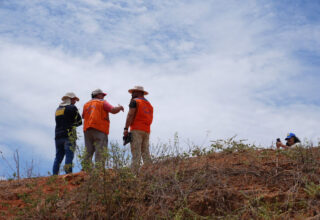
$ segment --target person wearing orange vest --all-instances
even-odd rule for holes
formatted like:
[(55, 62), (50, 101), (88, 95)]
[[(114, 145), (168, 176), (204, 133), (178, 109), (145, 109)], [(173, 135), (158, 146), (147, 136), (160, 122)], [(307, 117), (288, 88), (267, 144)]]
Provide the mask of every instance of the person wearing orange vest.
[(127, 137), (129, 128), (132, 136), (131, 144), (132, 162), (131, 168), (134, 173), (138, 174), (140, 166), (141, 158), (142, 157), (144, 164), (151, 164), (151, 158), (149, 150), (149, 145), (150, 127), (152, 123), (153, 119), (153, 107), (148, 100), (143, 97), (149, 93), (141, 86), (136, 86), (132, 89), (127, 91), (132, 94), (132, 98), (129, 105), (129, 109), (123, 135)]
[(96, 166), (99, 162), (101, 167), (105, 166), (106, 155), (105, 154), (107, 150), (109, 129), (110, 126), (109, 113), (115, 114), (125, 109), (121, 105), (114, 107), (105, 100), (103, 99), (107, 94), (100, 89), (96, 89), (91, 93), (92, 99), (84, 105), (83, 110), (82, 117), (84, 120), (84, 127), (83, 125), (86, 152), (84, 160), (83, 169), (91, 166), (93, 154), (95, 153), (95, 158)]

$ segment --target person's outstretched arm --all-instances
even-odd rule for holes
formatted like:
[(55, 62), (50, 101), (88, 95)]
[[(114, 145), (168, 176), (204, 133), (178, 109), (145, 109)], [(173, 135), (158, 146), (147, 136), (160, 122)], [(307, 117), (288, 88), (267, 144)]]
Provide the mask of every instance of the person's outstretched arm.
[(110, 113), (115, 114), (121, 111), (125, 111), (124, 110), (123, 106), (119, 105), (117, 107), (113, 107), (110, 111)]
[(287, 148), (290, 146), (285, 145), (281, 142), (278, 141), (276, 144), (277, 149), (280, 149), (281, 147), (286, 149)]
[(119, 105), (116, 107), (113, 106), (105, 100), (103, 104), (103, 106), (104, 110), (113, 114), (115, 114), (119, 112), (120, 111), (124, 111), (124, 110), (123, 106)]

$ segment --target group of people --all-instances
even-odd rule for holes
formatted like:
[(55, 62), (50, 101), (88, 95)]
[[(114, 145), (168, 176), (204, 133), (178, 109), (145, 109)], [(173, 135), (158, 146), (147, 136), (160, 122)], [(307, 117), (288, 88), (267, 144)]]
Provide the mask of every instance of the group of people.
[[(97, 89), (91, 92), (91, 99), (83, 107), (83, 112), (81, 117), (75, 103), (80, 99), (72, 92), (68, 92), (62, 97), (62, 101), (59, 105), (55, 113), (56, 126), (55, 129), (55, 137), (56, 153), (53, 168), (53, 175), (59, 174), (60, 164), (65, 156), (65, 164), (64, 169), (66, 173), (72, 173), (73, 161), (76, 145), (77, 136), (76, 127), (81, 126), (83, 121), (83, 126), (85, 146), (85, 151), (82, 165), (83, 171), (94, 166), (99, 167), (104, 167), (107, 158), (108, 150), (108, 139), (110, 123), (109, 117), (109, 113), (116, 114), (125, 109), (122, 105), (113, 106), (103, 98), (107, 95), (101, 89)], [(132, 95), (129, 107), (129, 111), (125, 123), (123, 135), (126, 137), (130, 134), (131, 139), (130, 141), (132, 157), (132, 171), (137, 175), (140, 168), (141, 156), (145, 164), (151, 163), (151, 158), (149, 150), (149, 143), (150, 129), (153, 119), (153, 107), (145, 97), (149, 93), (141, 86), (137, 86), (127, 91)], [(92, 158), (95, 153), (95, 164), (92, 163)]]
[[(75, 103), (80, 99), (72, 92), (68, 92), (62, 97), (62, 101), (59, 105), (55, 113), (56, 126), (55, 129), (55, 137), (56, 153), (53, 168), (53, 175), (59, 174), (60, 164), (65, 156), (65, 164), (64, 169), (66, 173), (72, 173), (73, 161), (77, 137), (76, 127), (81, 126), (83, 121), (83, 126), (85, 145), (85, 152), (82, 164), (84, 170), (93, 166), (97, 166), (104, 167), (108, 152), (108, 139), (110, 123), (109, 117), (109, 113), (116, 114), (125, 109), (122, 105), (113, 106), (104, 99), (107, 94), (100, 89), (95, 89), (91, 94), (92, 99), (83, 106), (83, 111), (81, 117)], [(130, 141), (132, 157), (132, 163), (131, 168), (136, 175), (140, 170), (141, 156), (145, 164), (151, 163), (151, 158), (149, 150), (149, 143), (150, 129), (153, 119), (153, 108), (149, 101), (144, 96), (149, 94), (142, 86), (135, 86), (134, 88), (127, 91), (132, 95), (123, 133), (124, 138), (130, 136)], [(299, 139), (294, 133), (289, 133), (286, 138), (286, 144), (284, 144), (278, 139), (276, 143), (277, 148), (287, 148), (297, 146), (301, 143)], [(92, 158), (95, 153), (95, 164), (92, 163)]]

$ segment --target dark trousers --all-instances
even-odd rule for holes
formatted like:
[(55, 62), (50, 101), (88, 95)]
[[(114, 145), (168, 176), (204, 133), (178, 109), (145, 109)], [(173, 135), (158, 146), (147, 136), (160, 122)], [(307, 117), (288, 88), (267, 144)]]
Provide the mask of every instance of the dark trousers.
[(75, 142), (72, 143), (69, 139), (70, 138), (60, 138), (55, 140), (56, 149), (56, 153), (54, 162), (53, 167), (53, 175), (57, 175), (59, 173), (60, 165), (64, 157), (65, 156), (66, 156), (65, 160), (65, 164), (64, 169), (66, 173), (72, 173), (72, 163), (74, 156), (75, 146)]

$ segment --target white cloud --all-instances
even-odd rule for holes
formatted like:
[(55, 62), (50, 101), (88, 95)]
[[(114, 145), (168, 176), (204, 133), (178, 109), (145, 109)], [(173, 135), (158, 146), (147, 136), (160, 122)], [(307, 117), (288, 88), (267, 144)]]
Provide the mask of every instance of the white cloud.
[[(13, 31), (16, 35), (0, 37), (0, 102), (2, 106), (0, 110), (0, 121), (5, 123), (6, 135), (0, 139), (3, 142), (17, 141), (25, 143), (44, 158), (54, 158), (54, 111), (65, 92), (74, 91), (81, 99), (77, 105), (81, 112), (84, 103), (89, 100), (91, 91), (96, 88), (104, 89), (108, 94), (107, 99), (114, 105), (121, 104), (127, 107), (130, 97), (126, 90), (135, 85), (142, 85), (151, 92), (148, 97), (155, 108), (155, 119), (151, 129), (153, 142), (159, 138), (165, 141), (173, 136), (174, 132), (178, 132), (182, 138), (201, 143), (210, 129), (209, 140), (230, 137), (236, 134), (253, 142), (267, 146), (277, 137), (284, 137), (287, 132), (294, 131), (298, 136), (316, 139), (318, 134), (317, 123), (320, 119), (319, 106), (306, 102), (292, 101), (283, 106), (281, 102), (284, 94), (291, 94), (292, 98), (304, 99), (307, 95), (304, 88), (316, 88), (313, 76), (307, 80), (298, 81), (293, 79), (301, 76), (306, 67), (293, 56), (293, 48), (303, 36), (312, 33), (309, 38), (318, 43), (317, 32), (308, 27), (300, 30), (297, 36), (293, 37), (295, 31), (279, 30), (274, 20), (271, 6), (259, 4), (253, 1), (248, 4), (234, 2), (187, 2), (169, 1), (153, 2), (149, 5), (140, 1), (125, 4), (114, 1), (107, 3), (97, 0), (80, 3), (68, 2), (66, 8), (71, 15), (54, 15), (42, 5), (37, 5), (28, 11), (27, 16), (32, 21), (24, 23), (39, 34), (30, 34), (22, 25)], [(111, 128), (110, 139), (121, 139), (126, 114), (111, 115)], [(50, 5), (55, 9), (62, 6), (51, 0)], [(287, 43), (281, 44), (286, 36), (291, 36)], [(39, 24), (39, 30), (34, 30), (34, 23)], [(20, 39), (28, 39), (31, 44), (27, 44)], [(308, 44), (300, 47), (309, 48)], [(298, 84), (300, 89), (294, 86)]]
[[(182, 133), (183, 137), (198, 140), (204, 136), (206, 130), (212, 130), (212, 138), (226, 137), (238, 134), (263, 144), (270, 143), (274, 135), (284, 134), (290, 129), (301, 126), (303, 120), (309, 125), (298, 133), (314, 136), (314, 131), (310, 130), (317, 123), (313, 118), (318, 118), (317, 107), (303, 106), (292, 106), (288, 109), (275, 106), (269, 106), (255, 99), (253, 92), (263, 85), (276, 82), (278, 78), (283, 78), (281, 69), (291, 69), (292, 65), (283, 65), (281, 56), (276, 53), (268, 53), (259, 57), (247, 58), (235, 61), (224, 57), (212, 56), (195, 57), (184, 67), (180, 61), (174, 64), (135, 64), (124, 62), (108, 65), (90, 60), (68, 57), (60, 51), (42, 53), (43, 48), (37, 49), (10, 45), (1, 52), (1, 68), (6, 69), (8, 73), (1, 76), (3, 84), (3, 98), (8, 98), (10, 104), (3, 111), (10, 112), (10, 109), (15, 109), (14, 114), (9, 114), (9, 118), (18, 125), (19, 140), (31, 144), (37, 136), (41, 139), (34, 144), (35, 151), (39, 151), (42, 147), (46, 149), (51, 144), (54, 126), (54, 120), (53, 113), (62, 95), (68, 91), (75, 91), (81, 100), (78, 106), (81, 111), (82, 106), (89, 98), (90, 91), (99, 87), (106, 90), (109, 94), (107, 98), (114, 105), (119, 103), (125, 105), (129, 102), (129, 95), (126, 91), (135, 84), (143, 84), (150, 92), (150, 99), (155, 107), (155, 121), (153, 127), (153, 136), (167, 139), (176, 131)], [(125, 114), (111, 116), (111, 138), (120, 139), (122, 128), (124, 126)], [(256, 139), (256, 131), (264, 128), (266, 124), (271, 126), (269, 133), (261, 134)], [(260, 67), (267, 65), (272, 57), (280, 62), (278, 66)], [(262, 75), (251, 71), (253, 64), (257, 70), (262, 69)], [(306, 110), (310, 112), (314, 117), (305, 117)], [(288, 126), (286, 114), (290, 114), (290, 126)], [(17, 56), (7, 56), (8, 52)], [(270, 122), (276, 116), (278, 120)], [(32, 127), (26, 127), (24, 123), (28, 124)], [(16, 93), (19, 89), (22, 93)], [(42, 132), (42, 126), (46, 129)], [(21, 119), (23, 123), (18, 124)], [(29, 60), (24, 58), (29, 56)], [(50, 134), (47, 129), (51, 129)]]

